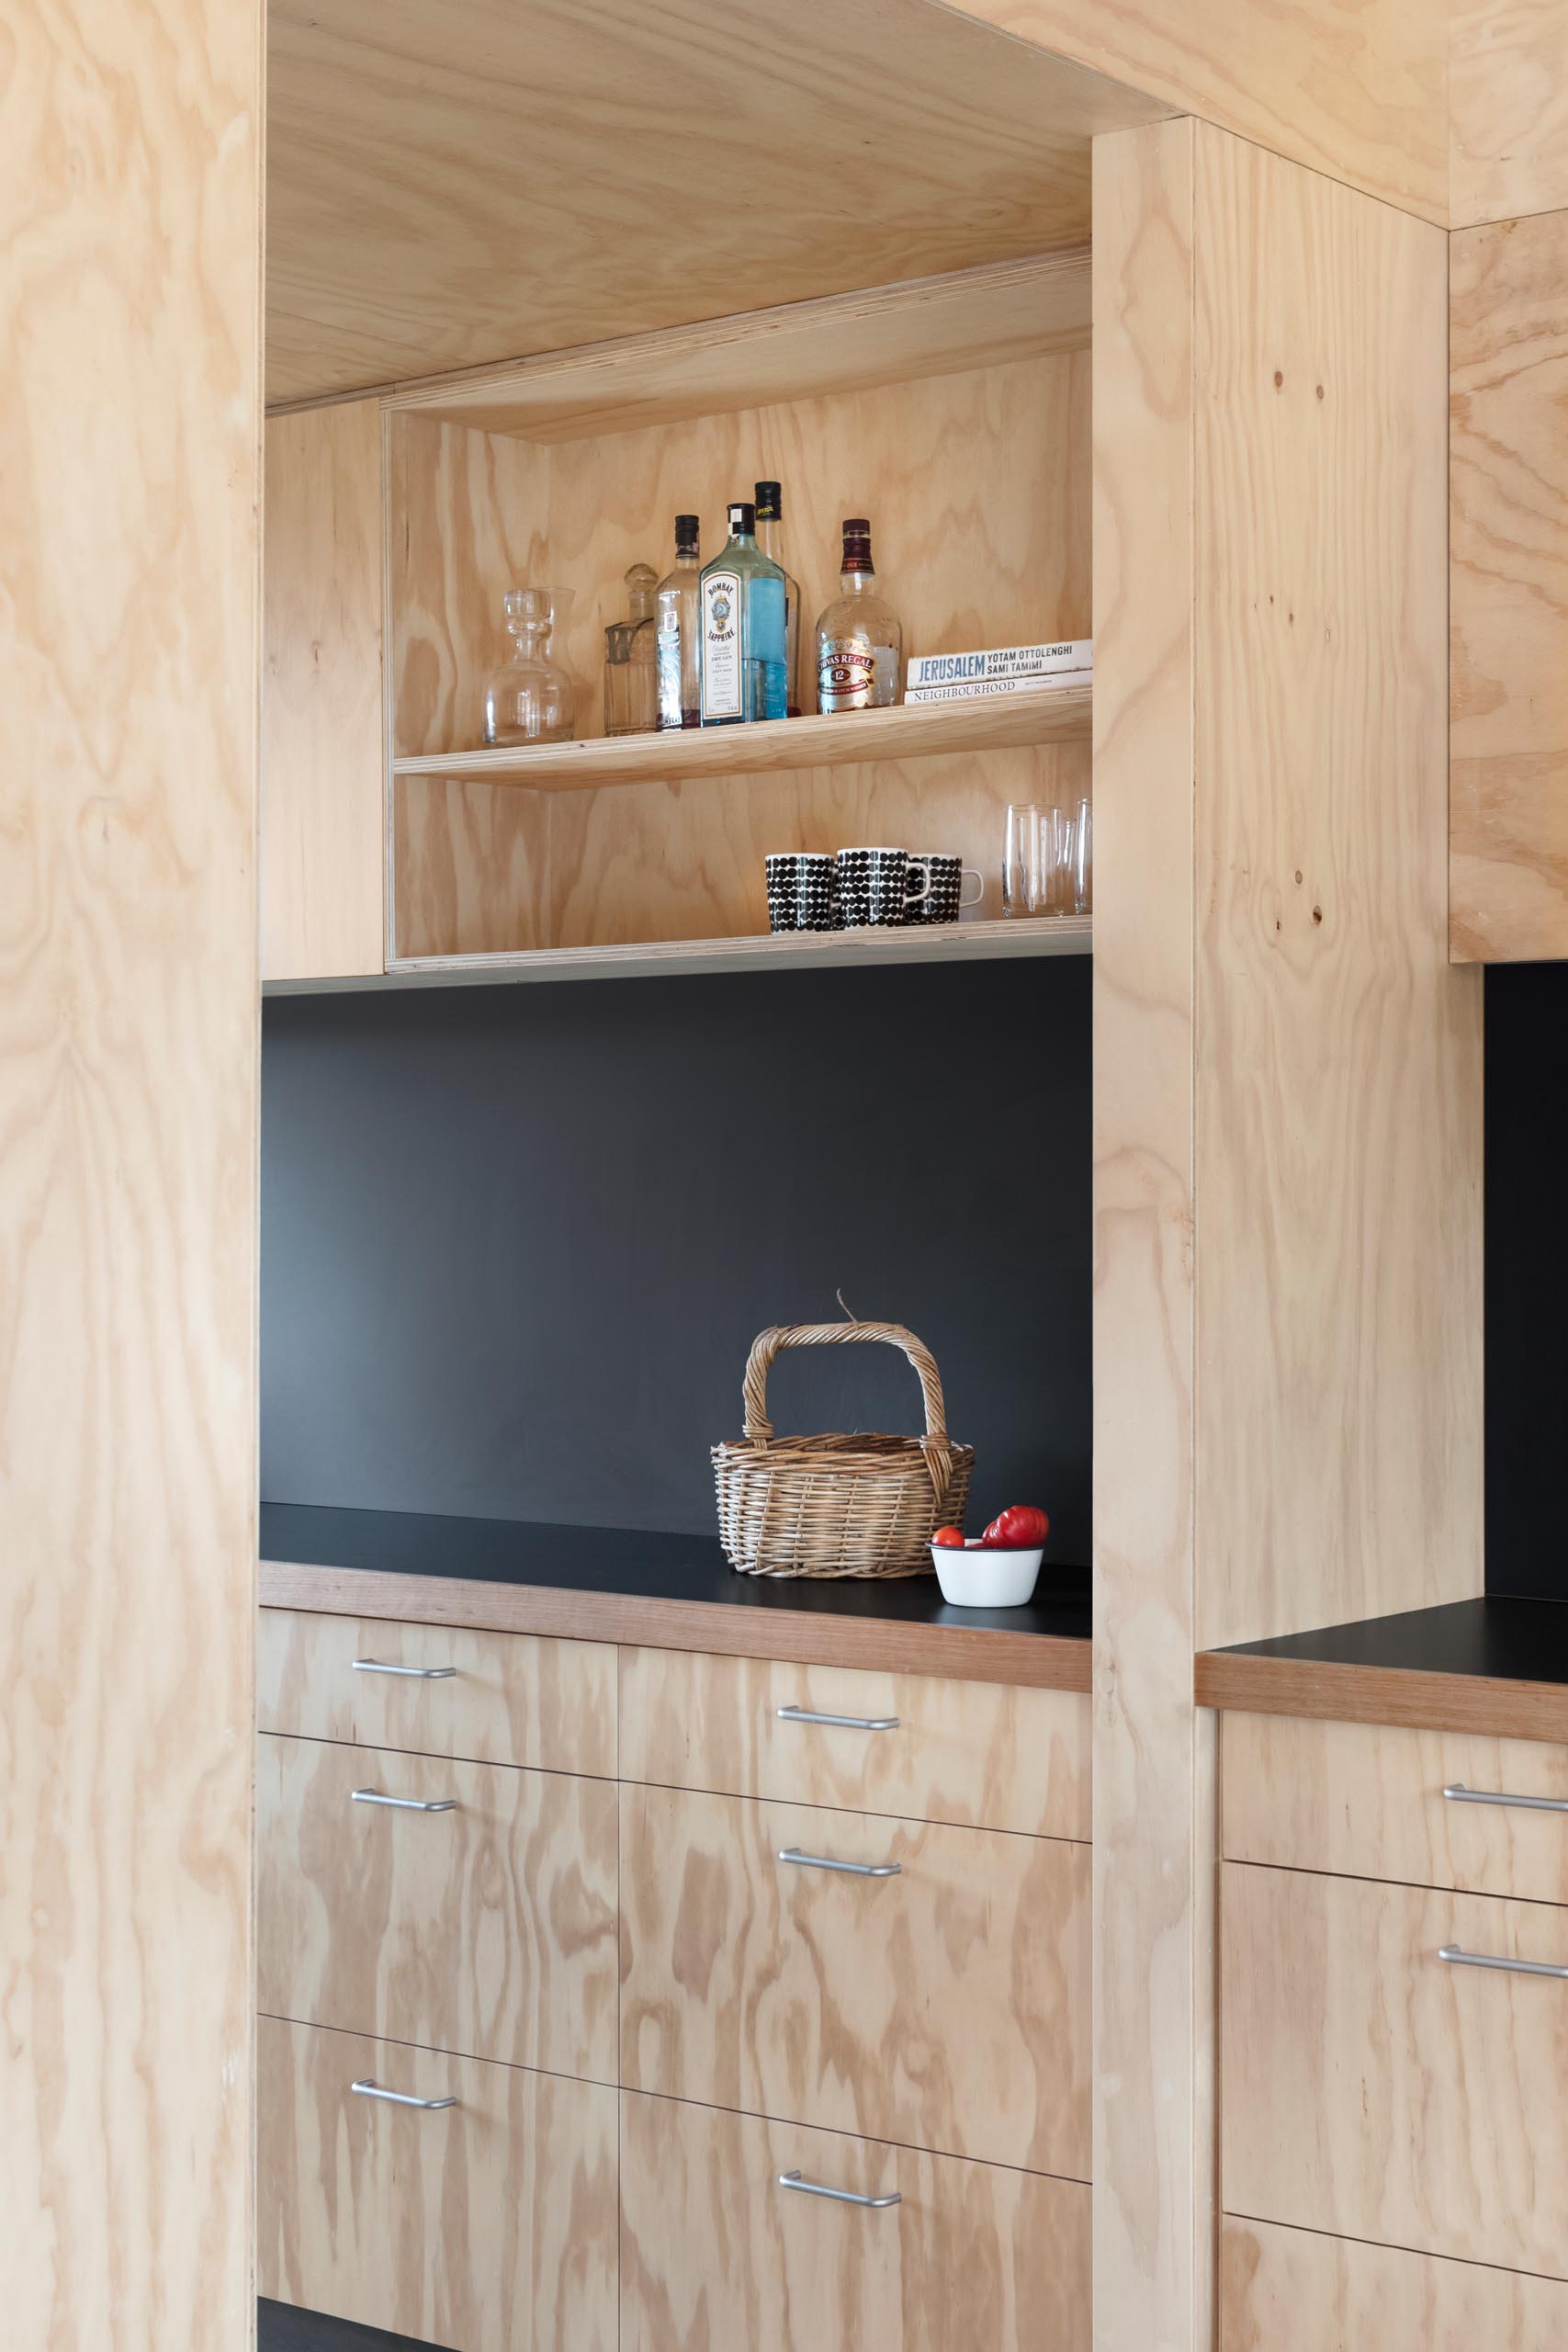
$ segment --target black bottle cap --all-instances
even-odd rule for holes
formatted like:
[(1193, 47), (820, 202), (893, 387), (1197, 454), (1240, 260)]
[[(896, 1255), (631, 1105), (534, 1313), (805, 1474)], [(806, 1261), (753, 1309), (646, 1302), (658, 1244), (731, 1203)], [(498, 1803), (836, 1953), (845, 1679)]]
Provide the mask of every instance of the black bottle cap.
[(871, 570), (870, 523), (866, 517), (848, 517), (842, 521), (843, 548), (843, 567), (847, 569)]
[(756, 508), (752, 502), (731, 502), (728, 508), (728, 527), (731, 536), (755, 536)]
[(699, 548), (700, 530), (700, 518), (696, 514), (682, 514), (675, 516), (675, 544), (677, 554), (695, 553)]
[(773, 481), (759, 481), (754, 484), (757, 516), (761, 519), (782, 520), (782, 494), (780, 482)]

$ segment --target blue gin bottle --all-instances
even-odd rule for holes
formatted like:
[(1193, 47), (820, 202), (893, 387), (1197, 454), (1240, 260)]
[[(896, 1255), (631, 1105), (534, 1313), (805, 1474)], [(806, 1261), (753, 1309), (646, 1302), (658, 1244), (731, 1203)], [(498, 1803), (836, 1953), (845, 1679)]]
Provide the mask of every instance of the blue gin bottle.
[(738, 501), (728, 507), (729, 538), (724, 549), (702, 569), (700, 584), (702, 641), (701, 722), (704, 726), (785, 718), (787, 694), (785, 574), (757, 547), (755, 505)]

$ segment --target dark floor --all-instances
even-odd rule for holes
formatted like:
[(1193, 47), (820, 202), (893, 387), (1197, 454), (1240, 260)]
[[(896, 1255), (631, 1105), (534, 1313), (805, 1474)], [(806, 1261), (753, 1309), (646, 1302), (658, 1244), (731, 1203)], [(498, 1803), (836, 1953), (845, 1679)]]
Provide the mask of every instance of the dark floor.
[(258, 2352), (425, 2352), (415, 2340), (261, 2299), (258, 2302)]

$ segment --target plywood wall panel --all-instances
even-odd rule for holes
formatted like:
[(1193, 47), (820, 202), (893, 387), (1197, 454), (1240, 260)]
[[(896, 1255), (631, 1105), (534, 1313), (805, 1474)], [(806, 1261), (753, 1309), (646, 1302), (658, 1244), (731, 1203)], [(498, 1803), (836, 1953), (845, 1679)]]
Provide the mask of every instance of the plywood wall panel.
[(1450, 948), (1456, 958), (1493, 962), (1568, 956), (1568, 210), (1470, 230), (1451, 239), (1450, 587)]
[(1224, 2223), (1221, 2352), (1327, 2352), (1327, 2347), (1379, 2346), (1381, 2352), (1479, 2352), (1479, 2347), (1507, 2347), (1507, 2352), (1557, 2352), (1568, 2329), (1568, 2285), (1494, 2267), (1439, 2259), (1262, 2222), (1228, 2219)]
[(0, 358), (6, 508), (0, 570), (6, 658), (0, 738), (0, 2334), (21, 2352), (237, 2352), (252, 2340), (250, 1831), (255, 1572), (258, 591), (261, 10), (249, 0), (17, 0), (6, 9), (0, 96), (0, 273), (8, 327)]
[(1453, 0), (1450, 57), (1450, 225), (1457, 229), (1568, 206), (1568, 0)]
[(265, 526), (263, 718), (263, 972), (265, 979), (369, 974), (384, 968), (384, 845), (382, 430), (378, 402), (363, 401), (270, 420), (265, 435)]

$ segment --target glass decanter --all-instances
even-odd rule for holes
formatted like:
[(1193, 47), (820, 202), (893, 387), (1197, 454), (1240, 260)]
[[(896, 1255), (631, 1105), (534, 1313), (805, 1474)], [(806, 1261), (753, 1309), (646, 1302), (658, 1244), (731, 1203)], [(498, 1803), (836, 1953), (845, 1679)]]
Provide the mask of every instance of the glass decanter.
[(549, 659), (550, 641), (561, 599), (550, 589), (528, 587), (508, 591), (503, 599), (506, 627), (515, 642), (510, 659), (487, 678), (484, 688), (484, 742), (487, 747), (572, 740), (575, 694), (571, 679)]
[(606, 654), (604, 677), (604, 730), (606, 737), (653, 729), (658, 724), (656, 599), (659, 577), (647, 563), (636, 563), (623, 575), (628, 596), (628, 619), (605, 627)]

